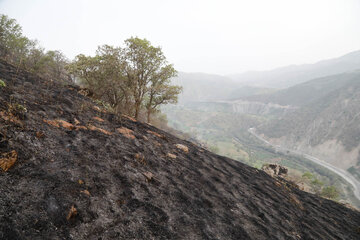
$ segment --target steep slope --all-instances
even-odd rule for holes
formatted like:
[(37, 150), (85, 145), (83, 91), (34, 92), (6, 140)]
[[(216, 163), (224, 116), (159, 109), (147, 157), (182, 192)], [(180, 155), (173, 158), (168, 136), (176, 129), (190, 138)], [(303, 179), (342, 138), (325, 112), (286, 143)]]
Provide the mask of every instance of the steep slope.
[(360, 239), (360, 213), (333, 202), (301, 191), (287, 182), (272, 178), (263, 172), (227, 158), (216, 155), (146, 124), (139, 123), (127, 117), (117, 117), (96, 106), (88, 98), (81, 95), (82, 90), (73, 86), (65, 86), (38, 78), (0, 61), (0, 78), (6, 83), (6, 87), (0, 87), (0, 165), (5, 171), (0, 170), (0, 239)]
[[(291, 148), (295, 148), (302, 150), (326, 160), (339, 167), (347, 169), (353, 166), (360, 165), (359, 159), (360, 141), (360, 129), (359, 125), (360, 121), (360, 75), (359, 72), (340, 76), (346, 76), (341, 83), (343, 86), (333, 91), (329, 92), (323, 96), (305, 105), (296, 111), (288, 114), (282, 118), (260, 128), (260, 132), (273, 139), (273, 141)], [(319, 93), (320, 97), (323, 94)]]
[(355, 51), (338, 58), (331, 59), (322, 61), (312, 64), (297, 65), (293, 65), (272, 70), (268, 71), (250, 72), (229, 76), (233, 79), (247, 85), (275, 88), (285, 88), (299, 84), (305, 82), (309, 80), (326, 76), (338, 74), (359, 69), (360, 63), (360, 51)]

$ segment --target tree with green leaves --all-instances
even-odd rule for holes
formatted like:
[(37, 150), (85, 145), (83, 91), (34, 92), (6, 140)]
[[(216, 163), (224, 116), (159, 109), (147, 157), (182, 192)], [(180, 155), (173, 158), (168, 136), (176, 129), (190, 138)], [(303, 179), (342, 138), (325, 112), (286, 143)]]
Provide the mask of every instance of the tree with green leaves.
[(323, 197), (325, 197), (331, 199), (337, 199), (339, 196), (339, 192), (335, 186), (328, 186), (323, 188), (320, 195)]
[(29, 52), (29, 50), (35, 46), (36, 42), (28, 39), (27, 37), (23, 36), (22, 30), (21, 26), (17, 23), (15, 19), (12, 19), (5, 15), (0, 14), (0, 57), (8, 61), (12, 62), (16, 64), (22, 64), (24, 60)]
[(164, 55), (160, 47), (154, 47), (148, 40), (135, 37), (125, 40), (125, 47), (123, 50), (123, 60), (125, 64), (125, 74), (131, 85), (131, 91), (134, 102), (134, 111), (135, 109), (134, 117), (138, 120), (141, 107), (146, 97), (148, 98), (146, 106), (147, 109), (148, 121), (150, 121), (150, 117), (151, 111), (155, 110), (158, 105), (176, 101), (176, 97), (180, 90), (179, 88), (172, 88), (169, 84), (169, 79), (176, 75), (176, 71), (171, 64), (168, 64)]
[(53, 80), (57, 80), (68, 81), (69, 77), (65, 68), (65, 67), (68, 63), (68, 61), (64, 54), (61, 51), (57, 50), (50, 50), (52, 51), (47, 51), (45, 54), (46, 70), (46, 74), (47, 74), (49, 78), (53, 78)]
[(5, 60), (19, 67), (25, 68), (25, 69), (48, 79), (67, 82), (69, 80), (67, 72), (65, 70), (65, 65), (67, 64), (67, 60), (63, 54), (59, 51), (45, 51), (44, 49), (38, 46), (37, 42), (29, 39), (23, 35), (21, 27), (16, 21), (15, 19), (12, 19), (5, 15), (0, 14), (0, 57)]
[(99, 46), (94, 57), (86, 56), (82, 54), (78, 55), (72, 63), (67, 66), (68, 71), (80, 80), (80, 84), (90, 89), (94, 94), (96, 99), (100, 99), (110, 104), (111, 107), (116, 111), (123, 108), (130, 102), (129, 97), (127, 82), (123, 74), (123, 64), (121, 61), (121, 49), (106, 45)]
[(158, 107), (163, 104), (176, 103), (178, 99), (178, 95), (182, 91), (182, 87), (176, 86), (171, 85), (170, 80), (172, 77), (176, 76), (176, 72), (172, 66), (173, 65), (167, 65), (160, 70), (157, 77), (151, 79), (150, 84), (148, 88), (148, 92), (146, 101), (145, 105), (147, 113), (147, 122), (150, 123), (151, 119), (151, 113), (158, 111)]
[(65, 56), (59, 51), (49, 51), (45, 52), (43, 48), (34, 48), (29, 51), (28, 55), (25, 59), (25, 67), (30, 71), (50, 80), (56, 80), (64, 82), (69, 81), (69, 77), (65, 68), (68, 62)]
[(148, 122), (150, 122), (151, 114), (159, 111), (159, 105), (177, 102), (177, 95), (181, 92), (181, 87), (171, 85), (170, 79), (176, 75), (176, 71), (172, 65), (167, 63), (166, 59), (160, 47), (153, 47), (147, 39), (130, 38), (125, 41), (125, 47), (123, 48), (104, 45), (99, 47), (94, 57), (82, 55), (78, 55), (75, 60), (67, 67), (68, 71), (82, 81), (80, 82), (94, 92), (96, 98), (106, 101), (114, 108), (139, 119), (140, 112), (144, 109), (146, 112)]

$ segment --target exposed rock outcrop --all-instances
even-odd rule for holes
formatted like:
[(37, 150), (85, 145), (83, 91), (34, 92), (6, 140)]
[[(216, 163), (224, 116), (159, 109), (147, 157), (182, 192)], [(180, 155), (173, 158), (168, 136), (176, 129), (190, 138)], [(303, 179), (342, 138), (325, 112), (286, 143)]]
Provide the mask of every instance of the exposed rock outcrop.
[(278, 164), (269, 163), (262, 166), (262, 170), (269, 174), (270, 176), (275, 177), (281, 177), (283, 178), (287, 176), (288, 170), (287, 168)]

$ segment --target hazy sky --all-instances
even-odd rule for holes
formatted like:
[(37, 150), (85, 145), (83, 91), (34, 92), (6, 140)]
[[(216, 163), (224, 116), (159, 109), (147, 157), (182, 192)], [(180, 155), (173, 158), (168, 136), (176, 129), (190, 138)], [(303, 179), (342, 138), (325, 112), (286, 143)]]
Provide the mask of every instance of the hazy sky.
[(97, 46), (102, 44), (121, 45), (126, 38), (136, 36), (150, 40), (153, 45), (162, 47), (165, 55), (177, 70), (191, 72), (202, 72), (224, 74), (236, 73), (248, 70), (262, 70), (292, 64), (312, 63), (323, 59), (335, 57), (360, 49), (360, 0), (191, 0), (101, 0), (97, 1), (73, 0), (0, 0), (0, 12), (16, 19), (22, 25), (25, 35), (33, 39), (38, 39), (43, 47), (54, 50), (58, 49), (63, 51), (67, 57), (72, 58), (79, 53), (94, 54)]

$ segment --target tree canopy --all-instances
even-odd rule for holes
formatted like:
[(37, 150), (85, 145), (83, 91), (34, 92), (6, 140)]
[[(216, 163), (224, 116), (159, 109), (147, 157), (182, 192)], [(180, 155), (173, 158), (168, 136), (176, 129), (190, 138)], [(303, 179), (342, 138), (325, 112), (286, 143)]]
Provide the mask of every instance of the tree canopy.
[(5, 15), (0, 14), (0, 57), (5, 60), (19, 67), (25, 68), (26, 70), (30, 71), (50, 80), (68, 81), (69, 77), (65, 69), (65, 66), (68, 62), (64, 55), (59, 51), (46, 51), (38, 45), (37, 41), (30, 39), (23, 35), (21, 26), (17, 23), (15, 19), (12, 19)]
[(22, 34), (22, 30), (21, 26), (17, 23), (15, 19), (11, 19), (7, 16), (2, 14), (0, 16), (0, 56), (6, 60), (11, 61), (19, 61), (26, 56), (36, 43), (30, 40)]
[(37, 74), (46, 79), (67, 82), (73, 79), (93, 92), (95, 98), (103, 101), (109, 105), (116, 113), (121, 112), (142, 120), (150, 122), (152, 114), (159, 112), (159, 107), (164, 104), (177, 103), (178, 95), (182, 89), (178, 86), (172, 86), (170, 81), (177, 73), (172, 64), (168, 63), (160, 47), (153, 46), (148, 40), (134, 37), (125, 40), (123, 47), (117, 47), (106, 45), (99, 46), (94, 57), (80, 54), (70, 63), (60, 51), (47, 51), (38, 45), (37, 41), (29, 39), (23, 35), (21, 27), (16, 21), (0, 13), (0, 57), (16, 66)]
[(107, 102), (118, 112), (120, 111), (139, 119), (141, 112), (146, 112), (147, 121), (150, 122), (152, 113), (159, 111), (159, 106), (163, 104), (172, 103), (176, 103), (178, 94), (182, 91), (180, 86), (172, 86), (170, 81), (177, 73), (172, 64), (168, 63), (160, 47), (154, 47), (148, 40), (132, 37), (124, 41), (124, 47), (116, 47), (105, 45), (99, 47), (94, 57), (82, 55), (78, 55), (72, 63), (67, 67), (68, 71), (84, 85), (90, 89), (98, 98)]

